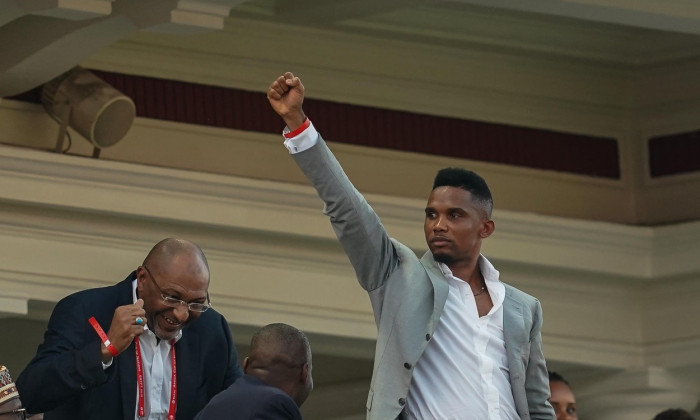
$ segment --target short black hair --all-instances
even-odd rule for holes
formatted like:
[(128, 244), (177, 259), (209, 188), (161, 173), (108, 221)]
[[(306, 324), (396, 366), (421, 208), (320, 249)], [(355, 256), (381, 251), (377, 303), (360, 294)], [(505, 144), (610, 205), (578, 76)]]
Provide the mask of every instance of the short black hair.
[(479, 204), (484, 210), (487, 217), (491, 217), (493, 206), (493, 199), (489, 188), (485, 180), (475, 172), (461, 168), (448, 167), (438, 171), (435, 177), (432, 190), (443, 186), (458, 187), (470, 192), (473, 200)]
[(549, 378), (549, 382), (561, 382), (567, 385), (568, 386), (570, 386), (568, 382), (559, 374), (553, 371), (548, 371)]
[(282, 347), (279, 349), (284, 351), (283, 359), (291, 360), (294, 365), (311, 362), (311, 350), (308, 338), (305, 333), (290, 325), (282, 323), (272, 323), (261, 328), (251, 337), (251, 351), (259, 346), (263, 346), (271, 341), (277, 341)]
[(681, 409), (668, 409), (656, 415), (653, 420), (694, 420), (690, 413), (685, 410)]

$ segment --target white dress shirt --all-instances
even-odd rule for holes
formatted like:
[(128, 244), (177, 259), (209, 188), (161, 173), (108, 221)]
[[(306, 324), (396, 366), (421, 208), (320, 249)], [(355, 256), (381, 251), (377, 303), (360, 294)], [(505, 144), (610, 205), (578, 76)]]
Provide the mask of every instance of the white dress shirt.
[[(172, 371), (171, 352), (172, 347), (169, 341), (158, 340), (154, 333), (146, 325), (144, 333), (139, 338), (144, 378), (144, 398), (145, 420), (167, 420), (170, 400)], [(136, 397), (135, 420), (142, 420), (138, 415), (138, 389), (135, 389)], [(133, 292), (134, 304), (137, 300), (136, 293), (137, 280), (133, 280)], [(183, 335), (181, 329), (174, 340), (178, 341)]]
[(475, 298), (469, 284), (453, 276), (449, 268), (441, 263), (437, 263), (449, 284), (449, 292), (445, 307), (433, 336), (424, 353), (416, 364), (408, 394), (406, 412), (408, 420), (519, 420), (510, 384), (507, 358), (503, 330), (503, 303), (505, 296), (505, 287), (499, 280), (499, 273), (484, 256), (479, 257), (479, 266), (486, 282), (486, 286), (494, 305), (486, 316), (479, 317)]

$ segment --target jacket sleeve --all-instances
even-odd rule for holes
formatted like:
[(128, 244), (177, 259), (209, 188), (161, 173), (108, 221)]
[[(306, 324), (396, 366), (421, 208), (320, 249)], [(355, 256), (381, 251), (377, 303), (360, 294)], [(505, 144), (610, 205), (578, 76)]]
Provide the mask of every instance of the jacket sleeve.
[(555, 420), (555, 413), (549, 402), (550, 394), (549, 387), (548, 374), (542, 347), (541, 329), (542, 323), (542, 311), (540, 302), (536, 300), (536, 306), (532, 328), (530, 332), (530, 347), (529, 360), (526, 372), (525, 385), (525, 389), (527, 397), (529, 413), (532, 420)]
[[(103, 369), (100, 349), (101, 341), (90, 325), (81, 299), (74, 295), (60, 301), (52, 313), (43, 342), (39, 347), (35, 356), (17, 379), (17, 386), (25, 408), (30, 412), (37, 413), (49, 411), (92, 388), (108, 381), (112, 376), (113, 369)], [(103, 327), (110, 321), (98, 320)]]
[(314, 187), (325, 204), (324, 214), (328, 215), (336, 235), (355, 270), (359, 282), (365, 290), (372, 291), (383, 286), (385, 281), (398, 264), (398, 257), (393, 245), (378, 216), (364, 198), (347, 177), (342, 168), (321, 137), (319, 136), (317, 144), (307, 150), (292, 155), (300, 168)]

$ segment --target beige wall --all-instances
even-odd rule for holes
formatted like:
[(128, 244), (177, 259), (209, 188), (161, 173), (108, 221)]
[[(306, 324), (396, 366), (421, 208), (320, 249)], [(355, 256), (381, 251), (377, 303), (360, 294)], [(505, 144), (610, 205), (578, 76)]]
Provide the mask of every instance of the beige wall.
[[(108, 161), (4, 146), (0, 147), (0, 188), (3, 192), (0, 217), (0, 253), (3, 257), (0, 279), (5, 317), (45, 321), (51, 304), (72, 291), (116, 282), (138, 265), (152, 244), (165, 236), (183, 236), (201, 243), (210, 260), (213, 278), (211, 292), (215, 305), (231, 322), (240, 342), (245, 343), (252, 327), (283, 320), (315, 335), (314, 350), (329, 358), (326, 384), (320, 382), (317, 404), (332, 406), (338, 393), (352, 392), (356, 399), (347, 403), (360, 408), (368, 380), (332, 372), (340, 366), (367, 366), (375, 333), (373, 318), (365, 294), (356, 286), (351, 269), (334, 239), (314, 192), (307, 186)], [(693, 256), (700, 237), (700, 223), (653, 228), (584, 221), (500, 210), (495, 213), (497, 231), (483, 249), (501, 271), (503, 279), (540, 298), (545, 311), (544, 344), (550, 365), (576, 378), (654, 368), (694, 384), (700, 361), (696, 350), (700, 342), (697, 307), (699, 262)], [(425, 248), (420, 227), (423, 201), (373, 194), (367, 195), (391, 233), (421, 253)], [(18, 342), (31, 354), (41, 327), (37, 326)], [(4, 320), (3, 329), (15, 324)]]
[[(540, 26), (522, 30), (529, 49), (510, 43), (485, 46), (471, 38), (459, 48), (267, 22), (229, 17), (224, 30), (185, 38), (142, 32), (102, 50), (81, 63), (92, 68), (260, 91), (283, 70), (292, 69), (303, 77), (310, 97), (372, 106), (619, 138), (623, 178), (612, 180), (330, 143), (359, 189), (367, 194), (391, 234), (422, 254), (425, 248), (421, 227), (425, 195), (435, 170), (446, 165), (469, 166), (486, 177), (496, 196), (496, 233), (483, 248), (508, 282), (540, 298), (545, 311), (544, 344), (550, 366), (570, 377), (580, 395), (582, 420), (639, 419), (670, 403), (693, 409), (700, 395), (700, 329), (699, 325), (700, 261), (696, 256), (700, 238), (700, 178), (697, 173), (650, 180), (646, 166), (645, 138), (656, 135), (697, 129), (700, 107), (699, 60), (645, 55), (648, 50), (624, 50), (625, 36), (639, 35), (620, 28), (619, 37), (595, 27), (547, 25), (549, 48), (535, 43)], [(319, 362), (314, 370), (321, 379), (306, 408), (307, 419), (361, 419), (368, 383), (375, 329), (370, 307), (321, 212), (321, 204), (293, 165), (277, 136), (137, 118), (127, 137), (94, 161), (89, 145), (75, 133), (70, 156), (51, 153), (58, 128), (39, 105), (1, 99), (0, 112), (0, 332), (17, 338), (11, 353), (0, 347), (0, 354), (16, 373), (34, 350), (53, 303), (72, 291), (117, 282), (139, 264), (152, 244), (166, 236), (183, 236), (201, 243), (213, 267), (212, 300), (230, 322), (243, 351), (252, 329), (281, 319), (309, 332)], [(572, 33), (582, 35), (578, 51), (563, 41)], [(295, 50), (279, 52), (280, 34)], [(665, 34), (657, 40), (662, 45), (674, 44)], [(523, 23), (498, 20), (495, 25)]]

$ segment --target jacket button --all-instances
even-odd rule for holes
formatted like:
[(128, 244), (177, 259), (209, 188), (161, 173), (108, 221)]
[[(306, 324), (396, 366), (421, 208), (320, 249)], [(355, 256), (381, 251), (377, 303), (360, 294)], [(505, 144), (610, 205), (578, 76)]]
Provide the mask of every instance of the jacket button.
[(406, 369), (410, 369), (411, 368), (411, 364), (407, 362), (405, 364), (404, 362), (404, 366)]
[(405, 402), (405, 398), (399, 398), (398, 403), (400, 404), (398, 405), (404, 406), (406, 401)]
[(425, 337), (426, 341), (430, 341), (431, 337), (431, 336), (430, 334), (426, 334)]

